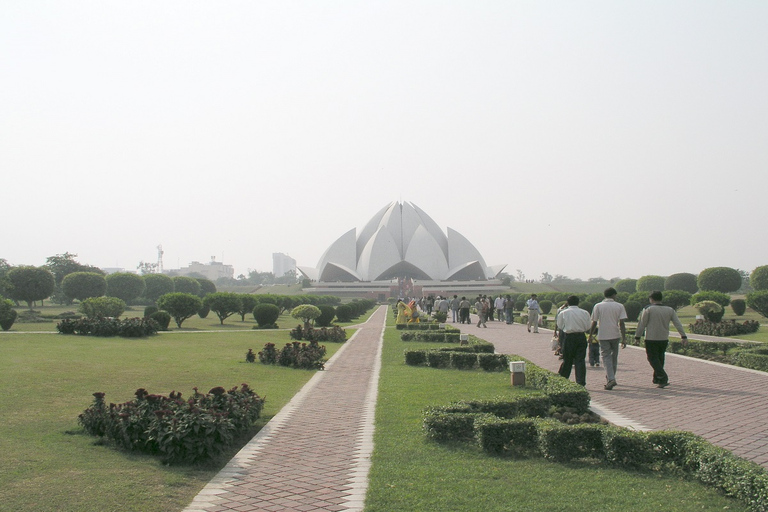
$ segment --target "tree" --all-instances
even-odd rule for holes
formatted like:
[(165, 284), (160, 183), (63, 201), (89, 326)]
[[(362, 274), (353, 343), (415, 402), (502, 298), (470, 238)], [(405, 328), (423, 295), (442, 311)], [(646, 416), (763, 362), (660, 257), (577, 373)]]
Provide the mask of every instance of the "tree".
[(676, 310), (680, 309), (682, 307), (690, 305), (692, 294), (686, 291), (674, 289), (676, 290), (668, 290), (663, 292), (663, 299), (662, 304), (671, 307)]
[(107, 289), (106, 295), (119, 298), (128, 303), (139, 297), (145, 292), (146, 286), (144, 278), (136, 274), (125, 272), (111, 274), (106, 277)]
[(637, 280), (636, 287), (637, 291), (643, 291), (647, 292), (656, 291), (660, 291), (664, 289), (665, 282), (665, 278), (661, 276), (653, 275), (647, 275), (641, 277)]
[(311, 326), (312, 321), (318, 317), (322, 314), (321, 310), (316, 306), (307, 304), (303, 304), (296, 307), (292, 310), (291, 315), (294, 318), (300, 319), (304, 321), (304, 328), (308, 330)]
[(621, 279), (615, 283), (614, 288), (619, 292), (625, 292), (631, 294), (637, 291), (637, 279)]
[(201, 291), (201, 286), (199, 282), (195, 279), (190, 277), (182, 276), (176, 276), (172, 278), (174, 285), (174, 291), (180, 293), (187, 293), (199, 296)]
[(174, 292), (174, 282), (169, 276), (162, 274), (147, 274), (142, 277), (145, 283), (145, 288), (144, 297), (154, 302), (156, 302), (160, 296)]
[(735, 292), (742, 286), (742, 279), (740, 273), (735, 269), (728, 267), (712, 267), (704, 270), (700, 273), (697, 281), (700, 290), (710, 290), (719, 291), (725, 293)]
[(277, 305), (266, 303), (258, 303), (253, 310), (253, 315), (260, 328), (261, 327), (272, 326), (276, 322), (280, 315), (280, 311)]
[(210, 280), (206, 278), (196, 278), (201, 287), (200, 295), (201, 299), (210, 294), (216, 293), (217, 291), (216, 285)]
[(0, 259), (0, 298), (10, 298), (10, 283), (7, 278), (7, 272), (12, 268), (10, 264), (4, 259)]
[(554, 279), (552, 275), (547, 272), (543, 272), (541, 275), (541, 282), (544, 283), (551, 283)]
[(768, 290), (762, 290), (749, 293), (746, 297), (746, 302), (748, 306), (761, 315), (768, 318)]
[(75, 259), (77, 255), (66, 252), (63, 254), (58, 254), (47, 258), (44, 267), (51, 271), (55, 278), (55, 288), (51, 298), (52, 301), (59, 304), (72, 304), (72, 298), (66, 296), (61, 288), (63, 280), (67, 275), (76, 272), (84, 272), (95, 273), (103, 275), (106, 274), (102, 270), (96, 267), (79, 263)]
[(47, 269), (42, 267), (26, 266), (19, 266), (9, 270), (6, 275), (11, 287), (10, 293), (11, 299), (26, 302), (30, 310), (32, 309), (32, 304), (37, 301), (42, 301), (51, 296), (55, 288), (55, 279), (53, 274)]
[(688, 292), (692, 295), (698, 291), (697, 275), (688, 273), (676, 273), (667, 277), (664, 283), (664, 290), (680, 290)]
[(184, 321), (194, 315), (202, 308), (202, 300), (195, 294), (177, 292), (173, 292), (159, 297), (157, 301), (157, 305), (160, 309), (168, 312), (174, 319), (179, 329)]
[(204, 304), (209, 307), (211, 311), (214, 311), (220, 320), (220, 324), (223, 324), (224, 320), (233, 314), (238, 313), (241, 307), (241, 300), (239, 295), (235, 293), (221, 292), (215, 292), (205, 297)]
[(241, 304), (240, 308), (238, 312), (241, 316), (241, 321), (244, 321), (246, 315), (252, 313), (253, 313), (255, 306), (259, 303), (257, 298), (252, 294), (240, 294), (240, 298)]
[(754, 269), (750, 275), (750, 284), (752, 288), (756, 291), (761, 291), (768, 290), (768, 264), (763, 266), (759, 266)]
[(61, 290), (67, 298), (81, 301), (93, 297), (100, 297), (104, 295), (107, 288), (105, 277), (101, 274), (89, 272), (81, 272), (73, 272), (65, 276), (61, 284)]

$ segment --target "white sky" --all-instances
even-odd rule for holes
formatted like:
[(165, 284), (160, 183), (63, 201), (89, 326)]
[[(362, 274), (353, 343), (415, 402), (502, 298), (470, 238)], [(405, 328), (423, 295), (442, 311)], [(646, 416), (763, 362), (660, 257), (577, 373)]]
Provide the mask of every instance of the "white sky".
[(134, 270), (140, 261), (156, 261), (156, 245), (164, 245), (166, 269), (217, 258), (241, 273), (272, 270), (272, 252), (286, 252), (304, 266), (315, 266), (325, 249), (348, 229), (361, 227), (390, 201), (413, 201), (443, 228), (454, 227), (479, 249), (489, 265), (504, 264), (537, 280), (542, 272), (584, 278), (696, 272), (714, 265), (749, 270), (768, 263), (765, 205), (768, 177), (768, 1), (600, 1), (215, 1), (56, 2), (0, 0), (0, 202), (3, 214), (0, 255), (12, 264), (42, 265), (48, 256), (71, 251), (81, 263)]

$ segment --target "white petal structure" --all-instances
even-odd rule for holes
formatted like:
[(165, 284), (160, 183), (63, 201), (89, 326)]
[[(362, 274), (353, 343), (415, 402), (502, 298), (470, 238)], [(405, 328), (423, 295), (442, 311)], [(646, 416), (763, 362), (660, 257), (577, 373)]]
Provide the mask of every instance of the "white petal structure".
[(505, 266), (488, 267), (477, 249), (465, 237), (448, 227), (447, 237), (437, 224), (424, 212), (412, 203), (393, 202), (378, 212), (365, 226), (357, 238), (355, 229), (348, 231), (338, 239), (325, 251), (316, 268), (299, 267), (300, 271), (310, 279), (321, 282), (383, 281), (404, 277), (434, 281), (474, 281), (492, 279), (502, 271)]

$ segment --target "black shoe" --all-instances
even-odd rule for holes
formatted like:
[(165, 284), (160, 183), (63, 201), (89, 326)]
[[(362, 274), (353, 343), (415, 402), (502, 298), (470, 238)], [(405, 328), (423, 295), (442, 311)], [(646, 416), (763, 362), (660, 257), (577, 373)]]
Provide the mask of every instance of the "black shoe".
[(669, 385), (668, 381), (667, 383), (661, 383), (657, 384), (657, 388), (661, 388), (661, 389), (665, 388)]
[(608, 382), (604, 387), (605, 390), (612, 390), (617, 384), (615, 380), (612, 380)]

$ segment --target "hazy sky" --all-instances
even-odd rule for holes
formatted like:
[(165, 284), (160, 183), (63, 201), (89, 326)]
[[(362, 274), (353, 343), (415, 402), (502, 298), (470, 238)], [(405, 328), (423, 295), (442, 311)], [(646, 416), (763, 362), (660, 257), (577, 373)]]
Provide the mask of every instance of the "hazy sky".
[(768, 1), (750, 1), (412, 1), (196, 1), (62, 2), (0, 0), (0, 202), (3, 214), (0, 256), (12, 264), (42, 265), (48, 256), (70, 251), (82, 263), (134, 270), (140, 261), (156, 261), (156, 245), (164, 246), (166, 269), (216, 259), (235, 266), (236, 275), (251, 270), (272, 271), (272, 252), (286, 252), (304, 266), (315, 266), (325, 249), (348, 229), (361, 227), (390, 201), (413, 201), (441, 226), (456, 229), (478, 248), (489, 265), (504, 264), (537, 280), (543, 272), (583, 278), (695, 272), (714, 265), (749, 270), (768, 263), (768, 238), (765, 225), (768, 177)]

